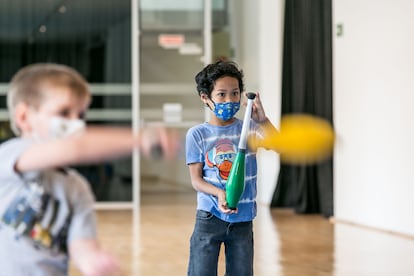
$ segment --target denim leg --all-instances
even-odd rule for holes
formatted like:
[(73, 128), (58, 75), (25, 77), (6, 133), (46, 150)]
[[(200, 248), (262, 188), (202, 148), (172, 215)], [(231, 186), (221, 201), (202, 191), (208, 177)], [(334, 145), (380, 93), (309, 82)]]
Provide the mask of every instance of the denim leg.
[(233, 223), (228, 226), (227, 237), (225, 241), (226, 269), (226, 276), (253, 276), (253, 237), (252, 222), (244, 222), (242, 223)]
[(209, 212), (197, 210), (195, 227), (191, 237), (190, 246), (190, 257), (188, 271), (188, 276), (213, 276), (217, 275), (218, 258), (222, 241), (226, 232), (226, 223), (217, 218)]

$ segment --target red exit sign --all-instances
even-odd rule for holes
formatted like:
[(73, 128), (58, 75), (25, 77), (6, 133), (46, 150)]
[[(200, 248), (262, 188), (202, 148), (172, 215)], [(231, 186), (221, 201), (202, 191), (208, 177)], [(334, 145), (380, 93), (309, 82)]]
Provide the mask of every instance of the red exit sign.
[(183, 34), (160, 34), (158, 37), (158, 43), (161, 47), (166, 48), (178, 48), (185, 43), (185, 38)]

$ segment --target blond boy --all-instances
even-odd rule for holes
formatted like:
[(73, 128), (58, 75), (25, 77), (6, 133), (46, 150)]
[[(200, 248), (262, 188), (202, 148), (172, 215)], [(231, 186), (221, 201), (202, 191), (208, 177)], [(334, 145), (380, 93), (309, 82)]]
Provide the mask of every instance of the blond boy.
[(78, 173), (67, 166), (101, 161), (120, 157), (129, 153), (136, 148), (148, 156), (154, 141), (159, 141), (165, 158), (172, 158), (177, 151), (178, 146), (176, 133), (161, 127), (154, 129), (142, 129), (138, 135), (133, 135), (130, 129), (102, 127), (86, 128), (83, 120), (91, 100), (91, 96), (86, 82), (78, 72), (64, 65), (52, 64), (34, 64), (21, 69), (12, 79), (8, 96), (8, 107), (12, 129), (17, 136), (0, 145), (0, 257), (2, 261), (1, 270), (4, 275), (67, 275), (69, 256), (84, 275), (118, 275), (120, 271), (119, 263), (114, 257), (102, 250), (96, 236), (96, 222), (93, 207), (94, 197), (86, 180)]

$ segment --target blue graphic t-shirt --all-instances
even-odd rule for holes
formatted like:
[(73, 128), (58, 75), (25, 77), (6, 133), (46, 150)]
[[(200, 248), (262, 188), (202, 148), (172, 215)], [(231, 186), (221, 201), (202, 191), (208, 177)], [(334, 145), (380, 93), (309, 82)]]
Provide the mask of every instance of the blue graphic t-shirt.
[[(231, 167), (236, 156), (242, 127), (242, 120), (236, 119), (233, 123), (227, 126), (215, 126), (208, 123), (204, 123), (193, 127), (188, 130), (186, 137), (186, 161), (187, 165), (194, 163), (203, 163), (203, 171), (202, 176), (205, 181), (225, 191), (226, 183)], [(197, 209), (210, 212), (217, 217), (227, 222), (243, 222), (253, 220), (256, 215), (256, 196), (257, 192), (256, 188), (257, 170), (256, 153), (247, 148), (245, 162), (246, 166), (245, 171), (245, 188), (238, 205), (238, 214), (225, 214), (220, 211), (218, 207), (218, 201), (215, 196), (207, 194), (201, 192), (197, 192)], [(251, 120), (249, 133), (255, 132), (260, 135), (261, 132), (258, 124)]]

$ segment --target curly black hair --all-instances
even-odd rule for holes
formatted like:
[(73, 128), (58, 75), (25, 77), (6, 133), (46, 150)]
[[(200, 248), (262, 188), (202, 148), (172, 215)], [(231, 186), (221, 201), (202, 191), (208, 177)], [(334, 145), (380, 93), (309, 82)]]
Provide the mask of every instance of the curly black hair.
[(227, 76), (235, 78), (238, 80), (240, 92), (244, 92), (243, 74), (243, 70), (239, 69), (237, 63), (230, 61), (221, 61), (221, 60), (214, 63), (208, 65), (194, 77), (196, 82), (198, 94), (200, 95), (204, 93), (209, 97), (211, 96), (211, 92), (213, 91), (216, 80)]

